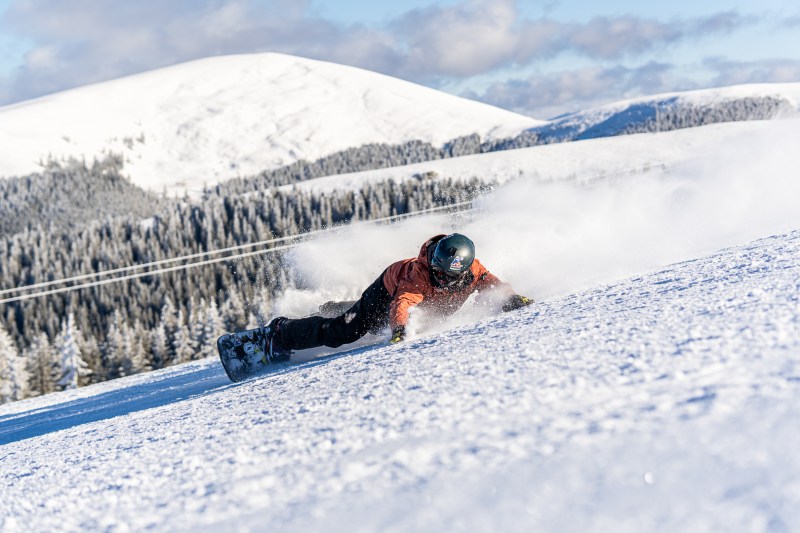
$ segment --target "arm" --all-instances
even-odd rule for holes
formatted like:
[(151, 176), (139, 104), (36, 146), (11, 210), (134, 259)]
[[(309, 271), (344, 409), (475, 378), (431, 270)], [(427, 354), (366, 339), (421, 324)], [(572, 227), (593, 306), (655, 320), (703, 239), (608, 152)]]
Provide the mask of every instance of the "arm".
[(408, 283), (403, 283), (398, 286), (396, 294), (391, 303), (390, 310), (390, 326), (393, 332), (399, 327), (405, 327), (408, 321), (410, 308), (416, 306), (424, 300), (424, 296), (420, 290)]
[(406, 335), (406, 326), (409, 315), (409, 309), (424, 300), (424, 296), (420, 293), (416, 292), (403, 292), (394, 298), (391, 304), (390, 311), (390, 325), (392, 332), (391, 344), (395, 344), (404, 340)]
[(476, 289), (481, 292), (491, 289), (496, 289), (509, 297), (515, 293), (509, 284), (503, 282), (482, 265), (478, 259), (473, 262), (472, 273), (477, 281), (476, 284)]
[(477, 288), (480, 292), (489, 289), (498, 289), (506, 300), (501, 309), (505, 312), (525, 307), (534, 303), (534, 299), (516, 294), (508, 283), (504, 283), (490, 272), (477, 260), (474, 260), (478, 267), (476, 275), (478, 281)]

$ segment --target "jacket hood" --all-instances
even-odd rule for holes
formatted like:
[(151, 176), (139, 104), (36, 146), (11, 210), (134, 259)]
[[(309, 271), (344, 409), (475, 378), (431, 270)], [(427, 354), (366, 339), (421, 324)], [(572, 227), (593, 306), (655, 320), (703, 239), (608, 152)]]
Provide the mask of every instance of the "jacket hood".
[(446, 236), (445, 234), (440, 234), (430, 238), (423, 244), (421, 248), (418, 256), (417, 261), (422, 264), (427, 268), (429, 267), (429, 250), (431, 253), (434, 248), (436, 243)]

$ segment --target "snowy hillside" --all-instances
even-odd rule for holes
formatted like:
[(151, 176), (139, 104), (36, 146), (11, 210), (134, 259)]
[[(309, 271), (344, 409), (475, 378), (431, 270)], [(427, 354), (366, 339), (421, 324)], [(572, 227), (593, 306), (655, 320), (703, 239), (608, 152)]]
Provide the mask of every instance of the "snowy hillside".
[(795, 451), (800, 420), (800, 232), (791, 232), (537, 305), (521, 312), (489, 318), (439, 334), (422, 335), (398, 347), (365, 347), (313, 362), (277, 368), (272, 374), (234, 386), (213, 359), (0, 407), (0, 529), (7, 531), (145, 530), (340, 531), (793, 531), (800, 523), (800, 462)]
[(126, 160), (126, 169), (135, 184), (161, 192), (165, 187), (169, 190), (194, 189), (240, 175), (246, 176), (304, 159), (313, 160), (345, 149), (371, 143), (397, 144), (418, 139), (439, 146), (458, 137), (476, 133), (483, 138), (508, 137), (542, 122), (518, 114), (361, 69), (272, 53), (219, 57), (200, 60), (64, 92), (0, 108), (0, 144), (5, 148), (0, 163), (0, 176), (22, 175), (38, 170), (37, 163), (49, 156), (91, 159), (109, 152), (122, 153)]
[[(506, 184), (480, 200), (471, 212), (416, 219), (389, 227), (361, 225), (343, 228), (294, 249), (289, 258), (305, 288), (285, 292), (279, 310), (295, 316), (328, 297), (351, 297), (390, 260), (415, 254), (422, 239), (443, 228), (460, 229), (475, 239), (481, 261), (519, 292), (536, 297), (537, 306), (499, 316), (471, 304), (444, 324), (413, 318), (410, 340), (398, 346), (370, 345), (344, 349), (329, 357), (305, 353), (268, 375), (232, 385), (214, 358), (0, 406), (0, 528), (4, 531), (98, 530), (391, 531), (792, 531), (800, 527), (800, 462), (795, 451), (800, 413), (800, 183), (797, 179), (799, 120), (719, 125), (655, 135), (636, 135), (485, 155), (382, 172), (402, 180), (431, 169), (443, 175), (473, 172)], [(309, 182), (303, 188), (352, 187), (375, 172)]]
[(699, 163), (727, 165), (723, 158), (751, 144), (777, 143), (776, 152), (791, 148), (791, 136), (800, 133), (800, 121), (795, 120), (735, 122), (664, 132), (657, 135), (641, 134), (584, 140), (579, 142), (562, 143), (437, 160), (397, 167), (323, 177), (282, 187), (283, 190), (297, 189), (329, 194), (338, 190), (360, 190), (367, 183), (391, 179), (396, 181), (415, 180), (426, 175), (438, 178), (449, 177), (466, 180), (474, 176), (502, 184), (521, 178), (541, 183), (556, 182), (572, 182), (583, 185), (608, 178), (618, 178), (670, 168), (674, 169)]
[(722, 122), (772, 118), (797, 114), (800, 109), (800, 83), (770, 84), (752, 84), (655, 95), (625, 100), (590, 109), (567, 114), (553, 119), (531, 130), (547, 142), (557, 142), (605, 137), (627, 133), (664, 131), (691, 126)]
[(531, 118), (362, 69), (279, 54), (255, 54), (209, 58), (88, 86), (0, 108), (0, 144), (5, 148), (0, 163), (0, 178), (40, 171), (40, 163), (51, 157), (57, 160), (71, 157), (89, 160), (112, 152), (124, 155), (124, 171), (137, 185), (156, 192), (194, 191), (239, 176), (250, 176), (302, 160), (310, 161), (373, 142), (396, 145), (411, 141), (425, 141), (437, 147), (462, 136), (478, 134), (483, 142), (512, 138), (524, 132), (522, 145), (568, 141), (726, 121), (765, 118), (797, 112), (800, 100), (800, 84), (746, 85), (632, 99), (544, 121)]
[[(704, 255), (720, 248), (744, 243), (756, 238), (800, 227), (800, 212), (797, 208), (800, 186), (795, 169), (800, 168), (800, 153), (794, 148), (800, 133), (800, 120), (777, 120), (721, 124), (662, 133), (596, 139), (434, 161), (401, 167), (322, 178), (297, 184), (295, 190), (330, 196), (336, 191), (361, 190), (366, 183), (392, 179), (397, 182), (449, 178), (467, 180), (473, 177), (499, 185), (493, 194), (478, 198), (476, 212), (456, 218), (455, 226), (469, 233), (481, 246), (481, 254), (493, 268), (523, 290), (539, 297), (562, 296), (581, 289), (663, 265)], [(387, 237), (386, 229), (327, 238), (328, 244), (298, 251), (293, 266), (303, 280), (320, 291), (309, 298), (309, 304), (323, 298), (355, 298), (383, 265), (450, 221), (438, 219), (410, 224)], [(311, 309), (287, 304), (287, 313), (304, 314)], [(371, 251), (355, 266), (350, 258), (360, 256), (363, 249)], [(323, 262), (327, 267), (320, 273), (314, 267)], [(336, 293), (336, 287), (346, 287), (348, 292)]]

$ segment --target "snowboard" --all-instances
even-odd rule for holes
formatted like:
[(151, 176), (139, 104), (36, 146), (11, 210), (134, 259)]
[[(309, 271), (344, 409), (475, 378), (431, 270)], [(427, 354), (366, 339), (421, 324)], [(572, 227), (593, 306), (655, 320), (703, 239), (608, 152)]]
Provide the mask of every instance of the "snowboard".
[(222, 365), (231, 381), (237, 382), (265, 371), (270, 367), (274, 367), (275, 362), (270, 362), (265, 350), (265, 340), (264, 335), (266, 329), (257, 328), (223, 335), (217, 340), (217, 347)]
[[(265, 352), (265, 342), (264, 335), (267, 329), (257, 328), (223, 335), (217, 341), (217, 347), (222, 365), (227, 375), (234, 383), (259, 374), (275, 366), (276, 362), (270, 362)], [(328, 318), (333, 318), (349, 309), (355, 302), (350, 301), (338, 302), (330, 301), (320, 306), (318, 312), (313, 315)], [(285, 359), (279, 363), (289, 361)]]

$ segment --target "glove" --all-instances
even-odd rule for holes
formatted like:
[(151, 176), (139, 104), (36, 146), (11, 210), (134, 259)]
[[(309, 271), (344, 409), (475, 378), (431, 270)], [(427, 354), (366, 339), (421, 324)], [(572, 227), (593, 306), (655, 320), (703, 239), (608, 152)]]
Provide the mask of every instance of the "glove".
[(511, 311), (525, 307), (526, 307), (534, 303), (533, 299), (523, 296), (514, 294), (503, 306), (501, 311), (506, 312)]
[(404, 340), (406, 332), (405, 331), (405, 326), (401, 325), (395, 328), (392, 334), (392, 337), (390, 341), (391, 344), (395, 344), (400, 342)]

